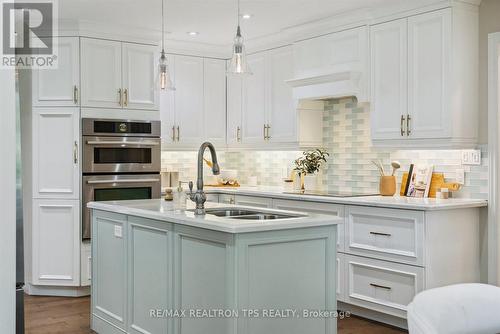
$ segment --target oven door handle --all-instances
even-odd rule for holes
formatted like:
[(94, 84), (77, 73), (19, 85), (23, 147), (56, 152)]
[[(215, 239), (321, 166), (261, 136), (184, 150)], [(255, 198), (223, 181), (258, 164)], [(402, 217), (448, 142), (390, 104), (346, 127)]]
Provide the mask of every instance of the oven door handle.
[(116, 180), (110, 179), (108, 180), (86, 180), (87, 184), (101, 184), (120, 183), (145, 183), (160, 182), (160, 180), (158, 179), (134, 179)]
[(132, 145), (151, 146), (159, 146), (160, 144), (159, 142), (147, 141), (135, 141), (137, 142), (129, 141), (125, 142), (115, 141), (87, 141), (86, 143), (89, 145), (113, 145), (128, 146)]

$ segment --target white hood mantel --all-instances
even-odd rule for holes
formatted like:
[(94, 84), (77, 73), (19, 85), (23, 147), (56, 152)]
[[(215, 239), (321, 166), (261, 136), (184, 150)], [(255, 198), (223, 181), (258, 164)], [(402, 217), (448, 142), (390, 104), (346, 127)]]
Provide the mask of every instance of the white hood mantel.
[(350, 69), (344, 69), (327, 73), (307, 76), (292, 79), (286, 81), (293, 89), (293, 97), (296, 101), (303, 100), (313, 100), (320, 99), (337, 98), (355, 96), (359, 102), (367, 102), (366, 86), (363, 72)]

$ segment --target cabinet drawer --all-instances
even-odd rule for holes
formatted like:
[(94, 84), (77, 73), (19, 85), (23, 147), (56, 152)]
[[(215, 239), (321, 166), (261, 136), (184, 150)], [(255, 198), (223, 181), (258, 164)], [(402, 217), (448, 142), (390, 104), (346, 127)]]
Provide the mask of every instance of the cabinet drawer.
[(206, 196), (206, 200), (207, 202), (211, 202), (218, 203), (219, 201), (219, 195), (217, 194), (213, 194), (207, 193)]
[(423, 265), (423, 246), (424, 238), (423, 233), (424, 213), (419, 211), (350, 206), (346, 208), (346, 252), (351, 254), (368, 256), (388, 260), (411, 264)]
[(223, 194), (219, 194), (219, 203), (228, 204), (235, 204), (235, 196), (233, 195)]
[[(277, 209), (303, 212), (307, 213), (311, 213), (331, 215), (342, 217), (345, 215), (344, 210), (344, 206), (342, 205), (327, 203), (322, 203), (305, 201), (295, 200), (291, 200), (273, 199), (273, 207)], [(344, 234), (345, 224), (337, 224), (337, 250), (342, 252), (344, 249)]]
[(413, 266), (355, 256), (345, 255), (346, 266), (347, 294), (346, 302), (371, 309), (377, 311), (400, 317), (406, 317), (406, 312), (407, 306), (412, 300), (417, 293), (423, 290), (424, 268)]

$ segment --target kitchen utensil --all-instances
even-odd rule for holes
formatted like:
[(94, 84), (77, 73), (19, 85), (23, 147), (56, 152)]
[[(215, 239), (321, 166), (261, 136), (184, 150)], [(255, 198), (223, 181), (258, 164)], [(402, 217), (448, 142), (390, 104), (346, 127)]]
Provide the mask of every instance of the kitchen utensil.
[(385, 174), (383, 166), (380, 160), (372, 160), (372, 164), (376, 166), (379, 171), (380, 175), (380, 176), (384, 176)]
[(401, 164), (397, 161), (393, 161), (391, 162), (392, 170), (392, 174), (390, 175), (394, 176), (397, 169), (401, 168)]

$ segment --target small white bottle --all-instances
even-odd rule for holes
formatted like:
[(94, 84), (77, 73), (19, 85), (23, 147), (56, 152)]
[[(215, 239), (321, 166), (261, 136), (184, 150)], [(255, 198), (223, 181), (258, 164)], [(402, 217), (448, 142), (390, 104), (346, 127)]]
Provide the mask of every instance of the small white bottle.
[(182, 210), (186, 209), (187, 196), (186, 193), (182, 187), (182, 181), (179, 181), (178, 184), (177, 190), (174, 195), (174, 204), (176, 208)]

